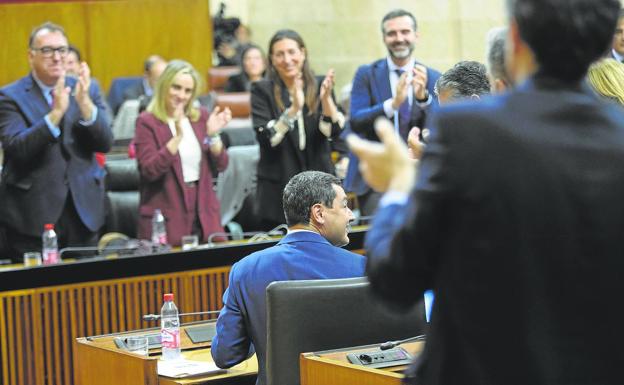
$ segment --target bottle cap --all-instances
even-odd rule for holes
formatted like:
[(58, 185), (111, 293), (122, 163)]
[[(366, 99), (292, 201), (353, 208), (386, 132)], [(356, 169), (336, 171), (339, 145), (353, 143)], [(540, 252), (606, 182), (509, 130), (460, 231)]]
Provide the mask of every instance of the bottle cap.
[(165, 303), (167, 301), (173, 301), (174, 299), (174, 294), (172, 293), (167, 293), (165, 294), (164, 295), (164, 299)]
[(49, 223), (44, 225), (44, 230), (53, 230), (54, 228), (54, 224)]

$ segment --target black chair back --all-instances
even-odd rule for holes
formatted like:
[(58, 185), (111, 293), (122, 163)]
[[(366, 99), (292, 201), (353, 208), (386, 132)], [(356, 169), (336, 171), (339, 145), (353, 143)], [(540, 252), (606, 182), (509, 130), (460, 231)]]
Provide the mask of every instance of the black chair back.
[(394, 314), (389, 312), (386, 307), (373, 298), (366, 278), (352, 278), (332, 280), (285, 281), (271, 283), (267, 288), (267, 385), (300, 385), (299, 359), (300, 353), (381, 343), (391, 340), (399, 340), (422, 334), (425, 326), (424, 315), (424, 306), (421, 302), (406, 314)]

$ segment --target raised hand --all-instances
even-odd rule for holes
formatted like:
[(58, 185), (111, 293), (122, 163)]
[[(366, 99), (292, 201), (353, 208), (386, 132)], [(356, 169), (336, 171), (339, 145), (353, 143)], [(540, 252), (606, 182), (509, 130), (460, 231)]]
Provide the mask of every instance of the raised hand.
[(424, 149), (424, 144), (419, 140), (419, 136), (421, 132), (420, 128), (414, 126), (409, 132), (407, 139), (408, 149), (409, 156), (413, 159), (420, 159), (421, 156)]
[(49, 118), (54, 125), (57, 126), (59, 125), (62, 118), (67, 110), (69, 106), (69, 98), (71, 91), (70, 87), (65, 87), (65, 73), (63, 72), (57, 81), (54, 87), (53, 92), (53, 107), (49, 114)]
[(413, 75), (411, 82), (415, 99), (422, 101), (428, 97), (426, 85), (427, 85), (427, 70), (425, 66), (418, 64), (414, 66), (412, 71)]
[(210, 115), (206, 123), (207, 136), (213, 136), (217, 134), (231, 121), (232, 117), (231, 110), (227, 106), (222, 112), (220, 107), (216, 106)]
[(295, 80), (293, 86), (289, 91), (292, 102), (291, 107), (291, 111), (293, 115), (297, 113), (302, 110), (305, 103), (305, 98), (303, 89), (304, 87), (304, 83), (301, 73)]
[(329, 101), (331, 98), (331, 94), (335, 84), (335, 73), (334, 69), (330, 69), (327, 73), (321, 85), (320, 90), (320, 97), (321, 101)]
[(398, 110), (403, 102), (406, 100), (408, 93), (409, 88), (409, 84), (407, 81), (408, 73), (404, 72), (399, 78), (396, 87), (395, 95), (393, 99), (392, 106), (393, 110)]
[(75, 98), (81, 112), (82, 118), (85, 120), (90, 120), (92, 115), (94, 106), (89, 93), (89, 89), (91, 84), (90, 69), (86, 62), (82, 61), (80, 65), (77, 82), (75, 89)]
[(351, 150), (360, 160), (360, 170), (367, 183), (374, 189), (381, 192), (392, 190), (409, 193), (414, 183), (415, 177), (415, 163), (409, 157), (406, 145), (396, 134), (390, 121), (384, 118), (378, 118), (375, 125), (376, 132), (381, 142), (374, 142), (362, 139), (351, 133), (347, 138), (347, 142)]

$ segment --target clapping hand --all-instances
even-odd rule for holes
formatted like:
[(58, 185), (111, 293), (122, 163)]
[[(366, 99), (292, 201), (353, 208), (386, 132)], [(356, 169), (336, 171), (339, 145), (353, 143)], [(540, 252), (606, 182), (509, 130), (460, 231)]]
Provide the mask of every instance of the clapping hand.
[(54, 125), (58, 126), (62, 118), (67, 110), (69, 106), (69, 96), (71, 92), (70, 87), (65, 87), (65, 74), (64, 71), (57, 81), (54, 87), (53, 92), (53, 107), (49, 115), (49, 118)]
[(422, 101), (426, 99), (428, 95), (427, 94), (426, 83), (427, 85), (427, 70), (425, 66), (418, 64), (414, 66), (413, 71), (412, 81), (411, 81), (414, 94), (414, 97), (418, 100)]
[(327, 99), (331, 99), (331, 94), (335, 84), (335, 73), (334, 69), (330, 69), (326, 75), (321, 85), (320, 90), (320, 95), (321, 101), (330, 101)]
[(408, 154), (408, 150), (405, 144), (396, 134), (390, 121), (384, 118), (379, 118), (375, 123), (375, 130), (381, 142), (374, 142), (362, 139), (351, 133), (347, 138), (347, 142), (351, 150), (360, 160), (360, 170), (367, 183), (374, 189), (381, 192), (391, 190), (409, 193), (415, 181), (415, 164)]
[(293, 87), (289, 91), (292, 102), (291, 107), (291, 111), (293, 115), (297, 113), (302, 110), (305, 103), (305, 98), (303, 89), (304, 85), (303, 79), (300, 73), (299, 76), (295, 79)]
[(393, 110), (398, 110), (403, 103), (407, 97), (409, 88), (409, 84), (407, 80), (408, 74), (409, 73), (405, 72), (400, 75), (396, 87), (395, 95), (393, 99), (392, 106)]
[(217, 134), (231, 121), (232, 117), (231, 110), (227, 106), (222, 112), (220, 107), (216, 106), (210, 115), (206, 123), (207, 136), (213, 136)]

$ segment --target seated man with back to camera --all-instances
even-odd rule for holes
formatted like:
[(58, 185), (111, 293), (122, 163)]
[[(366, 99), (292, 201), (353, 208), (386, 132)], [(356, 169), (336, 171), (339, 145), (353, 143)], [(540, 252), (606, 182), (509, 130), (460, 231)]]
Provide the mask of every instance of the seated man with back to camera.
[(275, 281), (348, 278), (364, 275), (365, 257), (339, 248), (349, 243), (348, 233), (349, 223), (355, 218), (347, 205), (347, 198), (338, 178), (330, 174), (318, 171), (305, 171), (293, 176), (284, 189), (283, 206), (289, 232), (277, 245), (252, 254), (233, 265), (229, 277), (229, 286), (224, 295), (224, 305), (217, 321), (217, 333), (212, 342), (211, 353), (216, 364), (223, 368), (229, 368), (243, 361), (256, 352), (258, 360), (258, 385), (266, 383), (265, 363), (266, 351), (266, 286)]

